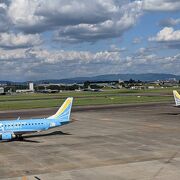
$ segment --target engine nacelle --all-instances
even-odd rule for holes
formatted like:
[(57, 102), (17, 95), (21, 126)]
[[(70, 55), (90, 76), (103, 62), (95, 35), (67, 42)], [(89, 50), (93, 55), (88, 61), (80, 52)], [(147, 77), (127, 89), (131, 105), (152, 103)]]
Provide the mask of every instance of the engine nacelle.
[(15, 137), (14, 134), (10, 133), (7, 133), (5, 132), (1, 134), (0, 137), (1, 140), (10, 140), (14, 138)]

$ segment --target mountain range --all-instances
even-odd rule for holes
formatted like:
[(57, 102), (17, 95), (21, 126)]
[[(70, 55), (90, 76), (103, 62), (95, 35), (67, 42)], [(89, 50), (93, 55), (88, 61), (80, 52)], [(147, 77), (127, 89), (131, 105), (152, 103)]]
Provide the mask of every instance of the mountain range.
[(120, 80), (124, 81), (132, 79), (138, 81), (136, 80), (147, 81), (165, 80), (173, 79), (180, 80), (180, 75), (166, 74), (150, 73), (147, 73), (143, 74), (113, 74), (103, 75), (88, 77), (79, 77), (63, 79), (56, 79), (42, 80), (34, 82), (36, 83), (47, 83), (45, 82), (52, 83), (82, 83), (86, 81), (96, 82), (99, 81), (116, 81)]
[[(124, 81), (132, 79), (138, 81), (136, 80), (144, 81), (148, 81), (165, 80), (173, 79), (175, 78), (176, 80), (180, 80), (180, 75), (167, 74), (157, 73), (146, 73), (142, 74), (111, 74), (103, 75), (88, 77), (79, 77), (63, 79), (50, 79), (34, 81), (31, 81), (37, 84), (46, 83), (65, 83), (69, 84), (74, 83), (82, 83), (86, 81), (96, 82), (99, 81), (116, 81), (120, 80)], [(14, 84), (24, 84), (28, 82), (30, 82), (29, 81), (23, 82), (4, 81), (3, 81), (0, 81), (0, 84), (5, 84), (9, 83)]]

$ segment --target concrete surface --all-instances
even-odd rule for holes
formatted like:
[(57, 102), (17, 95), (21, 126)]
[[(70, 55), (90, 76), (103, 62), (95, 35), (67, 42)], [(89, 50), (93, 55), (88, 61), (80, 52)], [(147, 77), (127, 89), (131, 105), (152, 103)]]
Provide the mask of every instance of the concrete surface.
[(96, 109), (92, 108), (83, 109), (72, 113), (72, 119), (79, 120), (66, 126), (50, 130), (42, 133), (29, 135), (25, 135), (25, 141), (16, 141), (0, 143), (0, 179), (9, 180), (34, 180), (38, 179), (45, 180), (103, 180), (160, 180), (180, 180), (180, 174), (180, 109), (174, 107), (170, 104), (151, 104), (149, 105), (121, 106), (114, 108), (100, 108)]

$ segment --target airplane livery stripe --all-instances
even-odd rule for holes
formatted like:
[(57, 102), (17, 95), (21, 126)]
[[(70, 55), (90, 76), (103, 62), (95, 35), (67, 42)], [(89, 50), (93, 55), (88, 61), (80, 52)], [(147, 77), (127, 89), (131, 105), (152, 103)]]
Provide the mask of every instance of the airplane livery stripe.
[(180, 99), (180, 95), (176, 92), (175, 91), (175, 95), (177, 99)]
[(62, 106), (62, 110), (61, 107), (57, 113), (56, 113), (54, 117), (57, 118), (58, 118), (58, 116), (62, 114), (63, 112), (64, 114), (64, 112), (68, 107), (69, 106), (70, 107), (72, 100), (70, 99), (68, 99), (65, 103), (63, 107)]
[(70, 113), (69, 112), (71, 106), (69, 105), (64, 112), (59, 115), (61, 116), (63, 116)]

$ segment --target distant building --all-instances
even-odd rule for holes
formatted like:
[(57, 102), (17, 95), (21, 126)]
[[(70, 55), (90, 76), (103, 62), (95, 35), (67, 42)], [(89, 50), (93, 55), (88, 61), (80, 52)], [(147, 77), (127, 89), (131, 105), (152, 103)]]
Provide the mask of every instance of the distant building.
[(30, 93), (34, 92), (34, 84), (33, 83), (29, 83), (29, 89), (18, 89), (17, 88), (16, 93)]
[(144, 86), (131, 86), (130, 89), (134, 90), (138, 90), (145, 89), (147, 88)]
[(34, 84), (33, 83), (29, 83), (29, 89), (30, 91), (34, 91)]
[(0, 87), (0, 94), (4, 94), (4, 88), (2, 87)]
[(177, 82), (176, 78), (169, 78), (168, 81), (171, 82)]
[(123, 83), (124, 81), (120, 79), (119, 78), (118, 83)]
[(17, 88), (16, 93), (31, 93), (34, 92), (28, 89), (18, 89)]
[(153, 86), (148, 86), (148, 89), (155, 89), (155, 87)]

